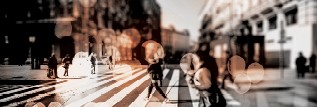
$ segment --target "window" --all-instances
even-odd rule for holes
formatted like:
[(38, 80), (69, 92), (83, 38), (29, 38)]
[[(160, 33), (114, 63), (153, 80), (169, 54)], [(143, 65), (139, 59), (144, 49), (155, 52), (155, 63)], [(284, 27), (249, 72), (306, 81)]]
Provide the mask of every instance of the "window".
[(292, 25), (297, 23), (297, 8), (295, 8), (289, 11), (285, 12), (286, 24), (287, 25)]
[(277, 27), (277, 16), (276, 15), (270, 18), (269, 19), (269, 28), (270, 30), (278, 28)]
[(262, 32), (263, 30), (263, 22), (262, 21), (258, 21), (257, 24), (257, 32)]

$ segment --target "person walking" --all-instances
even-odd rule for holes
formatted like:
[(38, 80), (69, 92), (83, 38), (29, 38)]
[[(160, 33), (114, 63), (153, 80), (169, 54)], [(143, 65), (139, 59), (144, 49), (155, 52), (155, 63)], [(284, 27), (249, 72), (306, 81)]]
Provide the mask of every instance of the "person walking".
[(113, 63), (112, 63), (114, 59), (113, 58), (113, 50), (112, 46), (107, 46), (105, 47), (106, 53), (105, 54), (106, 58), (106, 62), (109, 66), (109, 70), (113, 70)]
[(49, 68), (53, 70), (54, 76), (55, 78), (59, 78), (57, 72), (57, 60), (54, 53), (53, 52), (50, 58), (49, 59), (49, 63), (48, 61)]
[(95, 74), (95, 70), (96, 60), (96, 54), (92, 53), (92, 55), (90, 59), (92, 68), (91, 70), (91, 74)]
[(217, 81), (219, 73), (217, 64), (215, 58), (213, 57), (209, 54), (211, 49), (209, 43), (210, 42), (204, 42), (199, 44), (199, 48), (196, 52), (199, 58), (201, 63), (202, 63), (198, 68), (194, 75), (194, 88), (196, 88), (199, 92), (200, 99), (199, 100), (199, 107), (225, 107), (226, 105), (226, 101), (219, 88), (218, 87), (218, 81)]
[(296, 62), (297, 74), (297, 78), (304, 78), (305, 76), (306, 68), (307, 70), (306, 63), (306, 59), (303, 55), (302, 52), (299, 52), (299, 56), (300, 57), (296, 58)]
[(158, 83), (161, 79), (162, 81), (163, 76), (162, 71), (163, 71), (161, 67), (162, 63), (163, 63), (163, 59), (161, 58), (155, 58), (151, 59), (146, 60), (149, 62), (149, 66), (147, 70), (151, 79), (151, 82), (148, 89), (148, 93), (146, 98), (144, 99), (147, 100), (148, 100), (151, 94), (154, 87), (155, 87), (155, 88), (159, 93), (160, 94), (161, 94), (164, 99), (164, 100), (163, 104), (164, 103), (168, 102), (168, 99), (166, 95), (158, 85)]
[(71, 58), (70, 58), (69, 54), (66, 54), (66, 55), (63, 59), (62, 61), (64, 65), (63, 64), (64, 69), (65, 67), (64, 76), (68, 76), (68, 72), (69, 66), (71, 62)]
[(311, 73), (315, 73), (316, 59), (316, 55), (313, 53), (309, 59), (309, 65)]

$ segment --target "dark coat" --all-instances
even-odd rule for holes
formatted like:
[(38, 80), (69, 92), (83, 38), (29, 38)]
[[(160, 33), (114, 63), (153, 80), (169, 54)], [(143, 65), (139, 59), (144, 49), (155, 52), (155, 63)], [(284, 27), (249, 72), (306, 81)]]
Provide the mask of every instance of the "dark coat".
[(92, 65), (96, 65), (96, 59), (93, 55), (90, 60)]
[(161, 58), (158, 63), (152, 64), (150, 64), (147, 70), (150, 75), (151, 75), (151, 79), (154, 80), (162, 80), (163, 76), (162, 70), (163, 72), (163, 70), (161, 66), (163, 62), (162, 62)]
[(49, 59), (48, 66), (51, 68), (56, 68), (58, 63), (57, 64), (57, 60), (56, 57), (50, 57)]
[(302, 56), (301, 56), (297, 58), (296, 61), (297, 71), (300, 72), (305, 72), (306, 68), (306, 64), (305, 66), (306, 62), (306, 58)]
[(309, 65), (313, 67), (316, 65), (316, 55), (312, 55), (309, 60)]
[(69, 57), (65, 57), (65, 59), (64, 57), (62, 61), (65, 65), (64, 64), (64, 68), (68, 69), (69, 67), (70, 62), (71, 64), (71, 58)]

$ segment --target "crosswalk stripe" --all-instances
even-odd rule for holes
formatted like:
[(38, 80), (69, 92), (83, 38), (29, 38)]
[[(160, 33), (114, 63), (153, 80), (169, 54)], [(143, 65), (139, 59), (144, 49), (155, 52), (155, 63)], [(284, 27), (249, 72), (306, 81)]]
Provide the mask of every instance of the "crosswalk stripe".
[[(104, 94), (112, 92), (112, 89), (121, 86), (126, 82), (133, 81), (133, 83), (124, 88), (104, 102), (99, 103), (98, 105), (104, 107), (109, 106), (113, 106), (119, 103), (124, 98), (134, 90), (138, 88), (146, 81), (150, 79), (147, 75), (140, 79), (136, 80), (135, 79), (146, 73), (146, 69), (142, 68), (138, 68), (133, 70), (125, 67), (120, 69), (110, 71), (107, 73), (112, 73), (116, 76), (106, 75), (101, 77), (92, 79), (90, 78), (85, 78), (78, 80), (74, 80), (69, 82), (52, 85), (49, 85), (57, 82), (55, 81), (49, 82), (38, 85), (28, 87), (24, 87), (0, 93), (0, 97), (3, 94), (10, 94), (29, 89), (33, 88), (37, 88), (37, 89), (29, 91), (23, 93), (15, 94), (12, 96), (2, 99), (0, 99), (0, 103), (9, 101), (26, 96), (29, 94), (40, 93), (37, 96), (21, 101), (9, 104), (8, 106), (17, 106), (25, 103), (39, 100), (49, 96), (53, 94), (58, 94), (67, 96), (69, 94), (74, 94), (74, 95), (82, 93), (90, 89), (96, 88), (101, 86), (113, 80), (116, 82), (106, 87), (104, 87), (89, 95), (81, 99), (72, 101), (69, 102), (66, 107), (82, 106), (90, 102)], [(168, 79), (169, 79), (168, 86), (165, 92), (170, 101), (166, 104), (162, 104), (162, 102), (150, 102), (155, 103), (163, 107), (175, 107), (179, 106), (177, 101), (179, 100), (179, 94), (187, 94), (185, 93), (179, 93), (180, 75), (180, 69), (176, 69), (172, 70), (168, 69), (163, 69), (163, 79)], [(130, 107), (145, 107), (149, 103), (143, 99), (147, 96), (147, 91), (148, 87), (142, 86), (144, 88), (140, 89), (143, 90), (129, 106)], [(227, 106), (241, 106), (240, 102), (236, 101), (226, 90), (220, 89), (227, 101)], [(199, 100), (198, 91), (192, 87), (188, 87), (190, 96), (191, 98), (193, 107), (198, 107), (198, 103), (200, 103), (196, 101)], [(91, 81), (96, 81), (97, 82), (90, 85)], [(167, 75), (170, 71), (173, 74), (169, 74), (168, 78)], [(66, 89), (77, 89), (70, 91)], [(47, 90), (52, 90), (50, 89), (54, 87), (51, 92)], [(152, 92), (155, 93), (155, 87)], [(45, 89), (47, 92), (42, 93)], [(84, 84), (89, 84), (88, 87)], [(55, 88), (59, 86), (61, 88)], [(87, 80), (92, 80), (88, 82)]]
[[(179, 81), (180, 71), (179, 69), (175, 69), (173, 72), (172, 78), (171, 79), (167, 88), (167, 96), (171, 102), (173, 101), (177, 101), (178, 99)], [(178, 107), (178, 103), (165, 103), (167, 104), (162, 104), (162, 107)]]
[[(41, 87), (41, 88), (30, 91), (24, 93), (16, 94), (13, 96), (7, 98), (1, 99), (0, 98), (0, 102), (10, 101), (11, 100), (21, 97), (26, 96), (26, 95), (38, 92), (45, 90), (47, 90), (54, 87), (63, 87), (61, 88), (57, 88), (57, 90), (54, 90), (44, 94), (41, 94), (35, 97), (27, 99), (27, 100), (22, 101), (10, 104), (11, 107), (11, 105), (13, 106), (22, 104), (28, 102), (38, 100), (48, 96), (52, 94), (53, 94), (65, 91), (65, 88), (66, 90), (68, 86), (69, 87), (76, 88), (78, 86), (82, 86), (84, 82), (85, 83), (87, 82), (83, 81), (89, 79), (87, 78), (84, 79), (76, 81), (68, 82), (64, 84), (59, 84), (45, 87)], [(119, 78), (124, 76), (126, 75), (121, 75), (119, 76), (118, 74), (117, 78)], [(102, 79), (107, 77), (105, 76), (105, 77), (99, 78), (97, 79)], [(136, 70), (135, 71), (142, 69), (140, 68)], [(107, 80), (105, 81), (109, 81), (111, 80)], [(66, 92), (71, 92), (69, 91), (68, 91)], [(82, 84), (77, 84), (80, 83)]]
[(232, 94), (230, 94), (225, 90), (221, 89), (221, 91), (223, 95), (227, 102), (227, 106), (233, 106), (233, 107), (237, 106), (241, 106), (241, 103), (235, 100), (231, 95)]
[[(144, 101), (144, 98), (146, 98), (148, 90), (148, 87), (146, 88), (141, 92), (143, 93), (140, 93), (138, 97), (137, 97), (135, 101), (134, 101), (128, 106), (131, 107), (145, 107), (148, 102), (149, 101)], [(163, 72), (163, 78), (164, 80), (167, 74), (170, 70), (171, 69), (164, 69)], [(154, 88), (152, 92), (155, 92), (155, 88)]]
[[(112, 78), (104, 80), (103, 81), (92, 84), (90, 84), (87, 86), (79, 88), (73, 88), (75, 87), (74, 85), (66, 87), (68, 88), (72, 88), (77, 89), (72, 92), (75, 93), (81, 93), (89, 89), (97, 87), (110, 81), (119, 79), (121, 78), (130, 75), (127, 73), (121, 75), (117, 75), (117, 78)], [(140, 68), (136, 69), (128, 72), (136, 72), (142, 69)], [(98, 80), (106, 78), (106, 76), (104, 77), (98, 78), (97, 80)], [(77, 84), (76, 86), (82, 86), (83, 84), (82, 82), (81, 84)], [(60, 91), (58, 90), (56, 90), (56, 93)], [(92, 80), (95, 81), (96, 81), (96, 80)]]
[(19, 88), (21, 88), (21, 86), (15, 85), (14, 86), (8, 87), (7, 86), (1, 87), (0, 92), (4, 92), (8, 90)]
[(32, 88), (37, 88), (42, 87), (46, 85), (53, 84), (51, 83), (56, 83), (56, 81), (52, 81), (50, 82), (38, 85), (36, 85), (28, 87), (18, 88), (13, 90), (7, 91), (0, 93), (0, 97), (1, 96), (5, 94), (10, 94), (20, 91)]
[[(12, 90), (0, 93), (0, 96), (3, 96), (1, 95), (8, 94), (6, 95), (11, 94), (18, 92), (22, 92), (21, 91), (33, 88), (37, 88), (44, 87), (51, 84), (61, 82), (65, 82), (65, 80), (61, 80), (57, 79), (56, 81), (53, 81), (37, 85), (36, 85), (29, 87), (25, 87)], [(124, 67), (110, 71), (113, 72), (123, 69)], [(0, 101), (1, 103), (1, 99)]]
[[(158, 90), (157, 92), (153, 86), (152, 96), (150, 96), (149, 101), (148, 103), (147, 101), (146, 107), (161, 107), (161, 104), (163, 103), (159, 103), (157, 102), (161, 102), (163, 101), (162, 97), (159, 93)], [(173, 72), (171, 71), (173, 70), (169, 70), (166, 75), (164, 79), (162, 81), (162, 86), (161, 88), (164, 93), (166, 93), (168, 85), (169, 84), (172, 77)]]
[[(198, 91), (199, 90), (197, 90), (192, 87), (190, 87), (189, 83), (188, 86), (191, 99), (192, 100), (199, 100)], [(192, 102), (192, 106), (194, 107), (198, 107), (199, 102)]]
[(145, 76), (139, 80), (137, 80), (132, 84), (127, 87), (126, 87), (120, 91), (120, 92), (116, 94), (105, 102), (104, 102), (100, 105), (105, 106), (111, 106), (111, 107), (117, 103), (128, 94), (135, 88), (136, 88), (142, 84), (140, 83), (142, 83), (150, 78), (148, 77), (150, 76)]
[(163, 72), (163, 79), (165, 79), (166, 78), (167, 74), (170, 70), (171, 69), (164, 69)]
[(269, 107), (265, 94), (262, 92), (256, 92), (256, 95), (257, 107)]
[[(119, 86), (128, 81), (129, 81), (129, 79), (138, 77), (139, 76), (147, 72), (145, 71), (147, 70), (143, 70), (141, 71), (136, 74), (131, 76), (126, 79), (117, 81), (116, 83), (109, 86), (101, 89), (97, 91), (96, 92), (89, 95), (77, 101), (71, 103), (66, 106), (67, 107), (78, 107), (83, 105), (89, 102), (90, 102), (95, 99), (99, 97), (101, 96), (99, 95), (101, 95), (108, 92), (112, 89)], [(116, 78), (118, 77), (113, 77)]]
[[(79, 82), (77, 81), (77, 84), (74, 82), (76, 82), (76, 81), (73, 82), (72, 83), (65, 85), (64, 83), (64, 86), (58, 86), (62, 88), (58, 88), (55, 90), (51, 91), (47, 93), (41, 94), (35, 97), (27, 99), (28, 100), (21, 101), (17, 103), (13, 103), (9, 105), (11, 105), (22, 104), (26, 102), (35, 101), (46, 97), (52, 94), (61, 93), (61, 95), (63, 95), (68, 94), (65, 96), (70, 96), (81, 93), (83, 89), (84, 88), (79, 86), (82, 86), (86, 84), (89, 84), (89, 82)], [(104, 80), (106, 81), (102, 81), (100, 82), (106, 83), (112, 80), (113, 80), (113, 78), (109, 78), (109, 79)], [(129, 74), (126, 74), (122, 75), (118, 75), (117, 78), (120, 78), (128, 75)], [(67, 91), (65, 90), (69, 88), (74, 89), (76, 89), (71, 91)], [(138, 68), (138, 69), (131, 71), (134, 72), (141, 70), (141, 68)], [(103, 79), (107, 77), (101, 77), (103, 78), (97, 78), (99, 79)], [(90, 86), (85, 87), (85, 89), (90, 88)], [(97, 84), (93, 84), (91, 85), (95, 85)], [(82, 83), (80, 84), (78, 84), (78, 83)], [(76, 88), (78, 87), (80, 87), (80, 88)], [(63, 93), (64, 92), (66, 93)]]
[(148, 87), (144, 89), (141, 94), (139, 94), (135, 101), (134, 101), (128, 106), (131, 107), (137, 107), (137, 106), (141, 107), (145, 107), (145, 106), (148, 101), (144, 101), (144, 98), (146, 98), (148, 90)]

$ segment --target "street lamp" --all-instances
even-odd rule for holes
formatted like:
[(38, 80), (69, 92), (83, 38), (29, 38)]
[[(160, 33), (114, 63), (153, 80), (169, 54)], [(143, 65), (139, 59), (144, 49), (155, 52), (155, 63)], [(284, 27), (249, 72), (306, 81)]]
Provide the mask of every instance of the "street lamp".
[[(88, 26), (87, 26), (89, 19), (89, 8), (94, 6), (94, 5), (96, 2), (96, 0), (79, 0), (80, 4), (84, 7), (84, 15), (82, 19), (82, 32), (84, 36), (85, 40), (84, 38), (84, 42), (87, 42), (88, 36)], [(85, 52), (88, 46), (88, 44), (86, 43), (84, 43), (85, 50), (84, 50)]]
[(281, 72), (281, 79), (285, 78), (284, 77), (284, 64), (285, 66), (284, 61), (285, 58), (284, 53), (284, 49), (283, 45), (289, 40), (291, 40), (291, 37), (287, 37), (285, 33), (285, 29), (284, 22), (282, 21), (280, 21), (281, 30), (280, 31), (280, 40), (277, 42), (280, 43), (281, 52), (280, 53), (280, 59), (279, 63), (281, 64), (279, 64)]
[(35, 62), (34, 57), (32, 51), (32, 47), (36, 39), (36, 37), (34, 36), (29, 36), (29, 41), (31, 44), (30, 48), (31, 60), (31, 69), (35, 69), (36, 67), (35, 66)]

